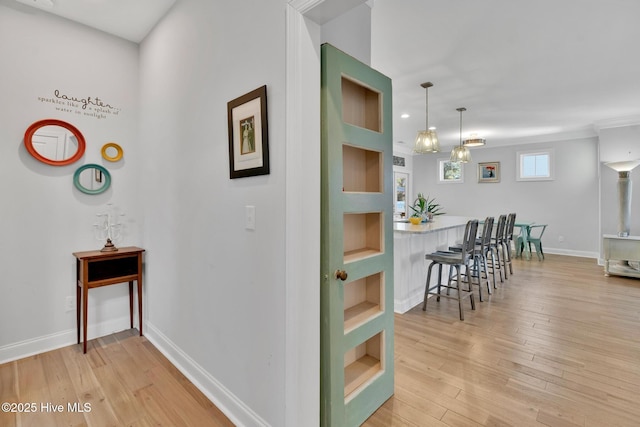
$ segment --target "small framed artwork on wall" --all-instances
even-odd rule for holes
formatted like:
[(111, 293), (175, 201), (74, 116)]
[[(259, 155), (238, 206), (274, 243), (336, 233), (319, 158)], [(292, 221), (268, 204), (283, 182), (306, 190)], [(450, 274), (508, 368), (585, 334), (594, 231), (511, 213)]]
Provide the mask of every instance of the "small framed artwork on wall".
[(229, 162), (231, 179), (245, 177), (269, 174), (268, 122), (267, 117), (267, 97), (265, 85), (235, 99), (228, 103)]
[(495, 183), (500, 182), (500, 162), (483, 162), (478, 164), (478, 183)]
[(439, 183), (464, 183), (464, 172), (463, 163), (459, 162), (452, 162), (448, 159), (439, 159), (438, 178)]

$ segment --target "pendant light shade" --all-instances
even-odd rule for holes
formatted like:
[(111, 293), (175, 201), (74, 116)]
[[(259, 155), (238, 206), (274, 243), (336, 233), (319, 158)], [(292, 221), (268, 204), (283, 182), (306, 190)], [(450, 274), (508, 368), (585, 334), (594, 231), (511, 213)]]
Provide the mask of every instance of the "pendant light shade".
[(427, 82), (420, 85), (425, 88), (426, 96), (426, 121), (425, 130), (418, 131), (414, 147), (414, 152), (420, 154), (438, 152), (440, 151), (440, 146), (435, 128), (429, 128), (428, 119), (428, 88), (433, 86), (432, 82)]
[(455, 147), (451, 152), (450, 161), (453, 162), (467, 163), (471, 161), (471, 155), (469, 149), (463, 145), (462, 136), (462, 114), (467, 108), (461, 107), (456, 109), (460, 114), (460, 131), (459, 146)]
[(415, 143), (414, 152), (422, 154), (426, 153), (439, 152), (440, 148), (438, 139), (437, 134), (435, 130), (423, 130), (418, 132)]

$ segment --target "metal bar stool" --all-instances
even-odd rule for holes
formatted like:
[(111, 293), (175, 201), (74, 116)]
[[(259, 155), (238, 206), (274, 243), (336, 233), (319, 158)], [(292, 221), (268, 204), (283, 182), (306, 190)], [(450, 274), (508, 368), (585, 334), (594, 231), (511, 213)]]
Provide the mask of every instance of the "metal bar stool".
[(500, 279), (502, 283), (506, 279), (508, 279), (507, 274), (507, 269), (505, 259), (506, 255), (505, 251), (504, 240), (507, 217), (506, 215), (500, 215), (497, 222), (495, 233), (491, 241), (491, 247), (495, 254), (495, 258), (492, 259), (492, 269), (499, 269)]
[(511, 248), (513, 240), (513, 236), (516, 219), (516, 213), (510, 213), (507, 217), (505, 232), (504, 243), (506, 251), (505, 260), (509, 267), (509, 272), (512, 276), (513, 274), (512, 259)]
[[(474, 261), (478, 220), (471, 220), (466, 223), (463, 239), (461, 252), (447, 251), (437, 251), (433, 253), (424, 255), (426, 260), (431, 260), (428, 270), (426, 281), (423, 307), (423, 311), (426, 311), (427, 301), (429, 295), (437, 295), (437, 302), (442, 297), (458, 300), (460, 320), (464, 320), (462, 300), (468, 297), (470, 298), (472, 310), (475, 310), (475, 303), (470, 281), (473, 276), (469, 273)], [(456, 268), (457, 272), (457, 279), (454, 286), (450, 280), (446, 285), (441, 284), (442, 278), (442, 269), (443, 265), (447, 265), (451, 268)], [(430, 281), (432, 270), (434, 265), (438, 265), (438, 284), (430, 288)], [(469, 288), (463, 290), (462, 269), (464, 267), (469, 279)], [(448, 294), (452, 288), (457, 291), (455, 296)], [(441, 291), (442, 286), (447, 289), (447, 293), (442, 295)]]
[[(490, 296), (492, 292), (489, 282), (488, 259), (490, 255), (492, 262), (491, 266), (493, 283), (493, 287), (497, 289), (495, 277), (495, 261), (496, 257), (495, 250), (492, 248), (491, 243), (494, 221), (494, 217), (487, 217), (482, 223), (482, 227), (481, 236), (476, 238), (476, 243), (473, 266), (471, 270), (472, 277), (478, 277), (479, 293), (479, 298), (481, 302), (483, 301), (482, 288), (482, 280), (486, 280), (487, 291)], [(462, 248), (461, 244), (448, 247), (450, 251), (460, 252)], [(464, 279), (472, 285), (475, 285), (465, 272), (463, 275)], [(450, 268), (449, 281), (453, 281), (453, 270)]]
[[(484, 222), (482, 233), (476, 253), (476, 265), (475, 267), (480, 274), (480, 269), (482, 269), (485, 276), (488, 293), (492, 293), (489, 283), (488, 272), (488, 257), (491, 256), (491, 264), (493, 287), (497, 289), (495, 275), (496, 275), (495, 266), (496, 255), (495, 250), (492, 246), (491, 243), (494, 221), (494, 217), (487, 217)], [(481, 292), (480, 294), (480, 300), (482, 301)]]

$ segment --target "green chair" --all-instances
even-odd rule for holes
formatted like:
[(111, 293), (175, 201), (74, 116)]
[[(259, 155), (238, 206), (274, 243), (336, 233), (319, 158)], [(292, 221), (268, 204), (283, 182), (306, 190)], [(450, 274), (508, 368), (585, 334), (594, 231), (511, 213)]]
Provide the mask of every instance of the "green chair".
[[(528, 230), (527, 242), (529, 247), (529, 252), (531, 252), (531, 245), (534, 244), (536, 251), (539, 261), (544, 260), (544, 252), (543, 252), (541, 239), (547, 226), (546, 224), (534, 224), (529, 227)], [(521, 253), (524, 246), (524, 240), (522, 236), (518, 236), (517, 243), (519, 249)]]

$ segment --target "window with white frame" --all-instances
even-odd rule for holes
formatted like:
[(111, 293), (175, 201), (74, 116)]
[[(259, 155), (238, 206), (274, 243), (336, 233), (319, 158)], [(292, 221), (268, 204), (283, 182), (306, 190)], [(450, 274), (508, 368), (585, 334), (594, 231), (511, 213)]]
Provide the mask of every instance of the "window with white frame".
[(517, 174), (516, 179), (519, 181), (534, 181), (553, 180), (554, 178), (553, 164), (554, 158), (552, 149), (545, 149), (543, 150), (521, 151), (517, 153)]

